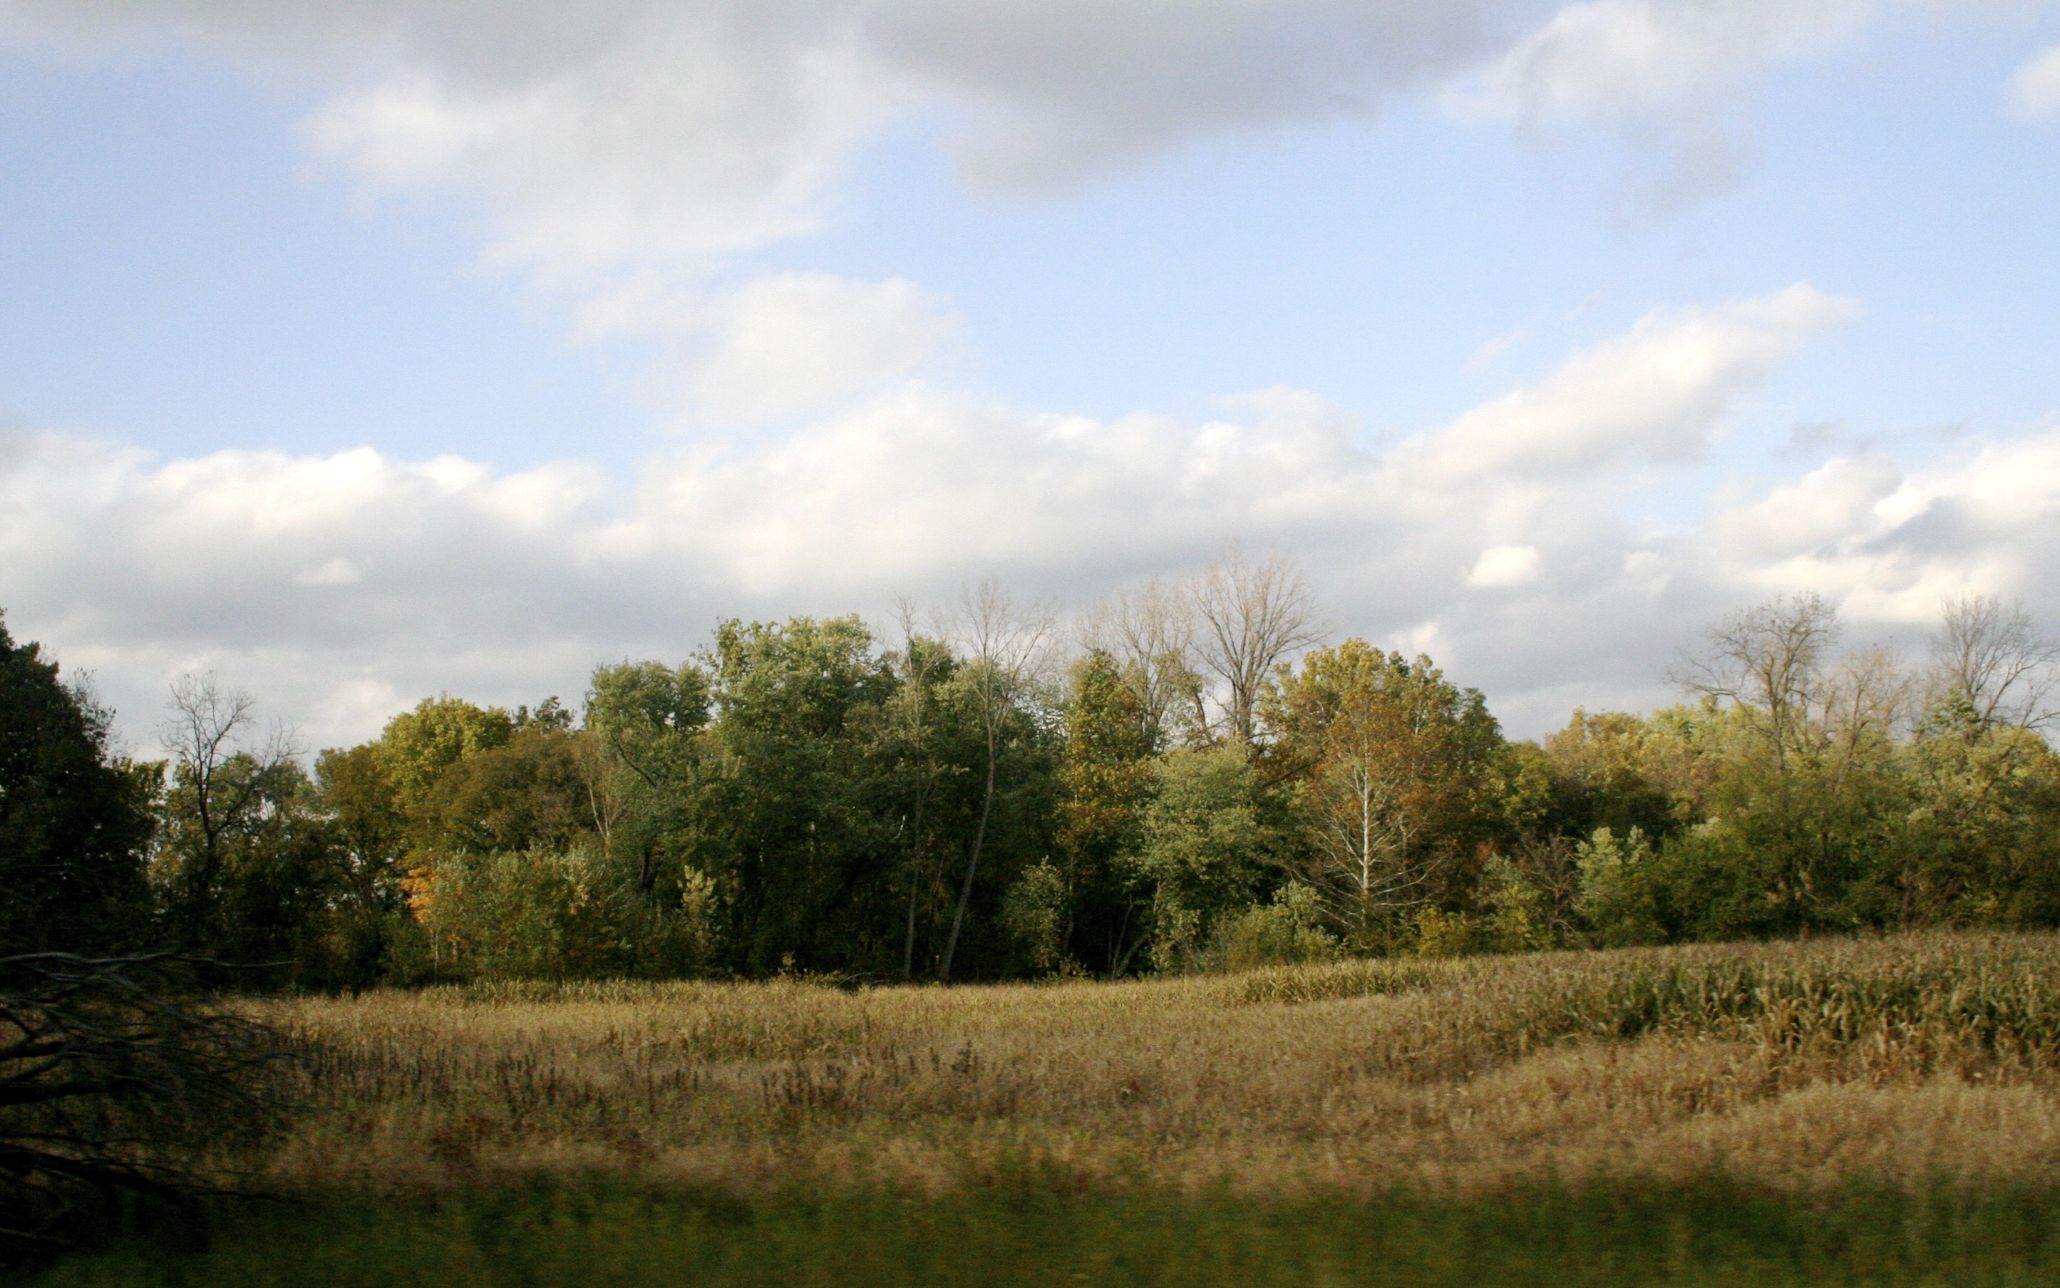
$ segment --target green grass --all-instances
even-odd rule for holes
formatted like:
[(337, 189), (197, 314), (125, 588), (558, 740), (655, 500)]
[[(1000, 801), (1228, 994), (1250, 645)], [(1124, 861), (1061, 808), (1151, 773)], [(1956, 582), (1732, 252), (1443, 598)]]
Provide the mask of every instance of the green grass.
[(1858, 1187), (1807, 1201), (1715, 1182), (1654, 1192), (1541, 1189), (1489, 1200), (1402, 1194), (1267, 1201), (1222, 1194), (1180, 1198), (1143, 1189), (1098, 1195), (1029, 1176), (988, 1190), (922, 1198), (869, 1189), (760, 1197), (567, 1180), (401, 1199), (340, 1194), (222, 1214), (208, 1231), (136, 1241), (70, 1260), (33, 1281), (36, 1288), (106, 1285), (319, 1285), (324, 1288), (398, 1285), (982, 1285), (1028, 1283), (1139, 1285), (1551, 1285), (2027, 1285), (2060, 1282), (2060, 1190)]

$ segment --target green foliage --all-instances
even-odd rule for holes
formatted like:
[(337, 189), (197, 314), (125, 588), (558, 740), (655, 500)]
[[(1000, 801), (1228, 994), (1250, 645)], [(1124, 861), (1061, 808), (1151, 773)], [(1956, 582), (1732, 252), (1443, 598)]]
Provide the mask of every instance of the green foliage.
[(1933, 715), (1909, 748), (1910, 806), (1888, 879), (1892, 904), (1882, 916), (1906, 924), (2052, 925), (2060, 921), (2060, 760), (2045, 739), (2024, 728), (1980, 726), (1963, 700)]
[(241, 965), (267, 964), (284, 977), (326, 982), (334, 970), (324, 938), (325, 926), (350, 880), (332, 836), (316, 812), (314, 784), (296, 762), (238, 751), (207, 769), (186, 758), (174, 763), (160, 806), (160, 828), (149, 874), (172, 918), (178, 940), (187, 947)]
[(1074, 664), (1063, 722), (1064, 740), (1057, 771), (1056, 840), (1064, 865), (1071, 906), (1067, 923), (1078, 960), (1100, 960), (1111, 974), (1120, 969), (1131, 922), (1138, 920), (1135, 891), (1126, 880), (1122, 856), (1139, 848), (1146, 810), (1156, 786), (1156, 723), (1138, 696), (1138, 690), (1108, 653), (1095, 649)]
[(152, 826), (147, 808), (148, 776), (111, 760), (106, 747), (108, 715), (81, 692), (59, 683), (57, 663), (44, 659), (36, 643), (15, 645), (0, 617), (0, 892), (0, 942), (10, 953), (44, 949), (107, 949), (133, 942), (143, 929), (148, 906), (142, 855)]
[(1300, 965), (1333, 961), (1343, 956), (1343, 944), (1323, 926), (1323, 911), (1317, 893), (1299, 882), (1290, 881), (1280, 888), (1269, 903), (1256, 905), (1218, 922), (1210, 955), (1214, 964), (1225, 971), (1244, 971), (1263, 967)]
[(1661, 942), (1667, 934), (1655, 902), (1653, 887), (1657, 862), (1651, 844), (1641, 829), (1634, 827), (1620, 839), (1609, 827), (1600, 827), (1577, 848), (1579, 891), (1576, 907), (1600, 945), (1615, 946)]
[(1064, 872), (1046, 859), (1025, 870), (1009, 888), (1002, 902), (1001, 922), (1020, 943), (1030, 967), (1039, 974), (1060, 972), (1067, 965), (1065, 947), (1067, 912), (1072, 896)]
[(717, 946), (719, 898), (710, 880), (696, 871), (683, 874), (681, 900), (672, 908), (654, 908), (643, 896), (633, 871), (592, 847), (440, 854), (420, 880), (414, 905), (430, 939), (435, 971), (445, 976), (555, 979), (677, 976), (705, 969)]
[(745, 974), (768, 975), (790, 957), (803, 971), (855, 965), (885, 975), (894, 949), (884, 934), (890, 890), (867, 876), (888, 866), (893, 825), (867, 805), (882, 767), (870, 753), (880, 705), (894, 689), (894, 678), (859, 619), (794, 619), (780, 625), (723, 623), (708, 657), (717, 716), (709, 741), (709, 762), (697, 805), (701, 815), (687, 859), (715, 880), (730, 910), (729, 965)]
[(1177, 604), (1139, 600), (1116, 634), (1128, 660), (1091, 648), (1070, 667), (1062, 700), (1040, 660), (1049, 625), (988, 585), (966, 597), (964, 656), (911, 630), (886, 654), (856, 617), (722, 624), (693, 662), (625, 661), (595, 669), (580, 725), (556, 698), (512, 714), (447, 696), (424, 700), (365, 745), (322, 752), (311, 780), (284, 745), (254, 749), (247, 697), (192, 678), (175, 687), (165, 766), (110, 763), (102, 710), (57, 683), (55, 665), (0, 633), (0, 927), (11, 943), (120, 942), (150, 932), (208, 954), (292, 963), (278, 978), (326, 988), (477, 973), (822, 973), (866, 981), (1197, 968), (1327, 951), (1434, 954), (1787, 936), (1925, 926), (2060, 925), (2060, 756), (2032, 729), (2056, 652), (1992, 604), (1962, 605), (1951, 674), (1919, 683), (1879, 652), (1832, 657), (1837, 628), (1825, 601), (1804, 595), (1731, 616), (1685, 679), (1700, 700), (1647, 715), (1581, 711), (1540, 745), (1506, 743), (1482, 699), (1433, 665), (1349, 639), (1277, 668), (1233, 745), (1166, 748), (1169, 709), (1200, 700)]
[(1476, 925), (1468, 913), (1448, 911), (1432, 905), (1419, 909), (1414, 921), (1416, 937), (1415, 954), (1427, 958), (1449, 958), (1462, 956), (1476, 950)]
[(1555, 831), (1585, 837), (1601, 826), (1621, 835), (1635, 827), (1648, 837), (1663, 839), (1700, 817), (1709, 790), (1708, 773), (1697, 771), (1708, 763), (1691, 740), (1706, 712), (1687, 713), (1677, 708), (1648, 719), (1621, 712), (1591, 713), (1577, 709), (1566, 727), (1546, 737), (1542, 746), (1544, 767), (1550, 778), (1551, 799), (1543, 823)]
[(1483, 869), (1482, 901), (1487, 911), (1478, 932), (1479, 945), (1486, 951), (1504, 953), (1538, 950), (1555, 946), (1543, 893), (1512, 860), (1497, 854), (1488, 860)]
[(1297, 671), (1283, 667), (1261, 708), (1278, 736), (1276, 759), (1294, 785), (1290, 792), (1303, 840), (1296, 873), (1321, 895), (1332, 921), (1356, 950), (1384, 951), (1395, 947), (1411, 910), (1430, 904), (1449, 906), (1466, 900), (1475, 876), (1471, 863), (1480, 843), (1497, 830), (1510, 806), (1510, 757), (1478, 691), (1456, 687), (1425, 657), (1408, 660), (1354, 639), (1332, 648), (1312, 651)]
[(425, 789), (414, 817), (417, 844), (426, 849), (484, 853), (489, 851), (563, 847), (585, 840), (594, 829), (594, 817), (577, 734), (547, 725), (532, 724), (512, 734), (507, 742), (469, 754), (447, 766)]
[(1264, 807), (1263, 788), (1248, 748), (1239, 742), (1213, 748), (1174, 750), (1156, 761), (1156, 788), (1143, 818), (1139, 843), (1119, 859), (1128, 881), (1148, 899), (1151, 963), (1161, 971), (1187, 969), (1208, 939), (1218, 918), (1249, 905), (1278, 861), (1283, 838)]
[(411, 711), (392, 718), (372, 750), (402, 809), (415, 816), (428, 805), (432, 791), (444, 772), (461, 760), (507, 744), (513, 734), (514, 721), (508, 713), (497, 708), (485, 708), (447, 695), (423, 700)]

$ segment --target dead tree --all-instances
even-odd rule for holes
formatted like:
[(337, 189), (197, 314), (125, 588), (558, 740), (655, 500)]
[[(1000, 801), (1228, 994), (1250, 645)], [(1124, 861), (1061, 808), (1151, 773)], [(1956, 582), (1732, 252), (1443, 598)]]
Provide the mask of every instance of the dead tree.
[(2060, 683), (2060, 642), (2040, 635), (2019, 603), (2006, 604), (1992, 595), (1972, 595), (1946, 601), (1932, 649), (1932, 676), (1935, 698), (1963, 702), (1978, 730), (2010, 725), (2039, 730), (2053, 724), (2060, 716), (2051, 699)]
[(1251, 744), (1257, 735), (1256, 712), (1259, 695), (1275, 665), (1318, 639), (1311, 598), (1299, 570), (1276, 550), (1255, 564), (1233, 547), (1224, 558), (1204, 571), (1190, 586), (1189, 598), (1199, 625), (1195, 646), (1202, 665), (1222, 683), (1226, 736), (1239, 742)]
[(196, 998), (187, 987), (195, 960), (166, 954), (93, 957), (49, 952), (0, 957), (0, 1265), (66, 1247), (143, 1203), (186, 1205), (206, 1196), (237, 1192), (245, 1177), (235, 1160), (284, 1124), (290, 1048), (279, 1033), (267, 1026)]

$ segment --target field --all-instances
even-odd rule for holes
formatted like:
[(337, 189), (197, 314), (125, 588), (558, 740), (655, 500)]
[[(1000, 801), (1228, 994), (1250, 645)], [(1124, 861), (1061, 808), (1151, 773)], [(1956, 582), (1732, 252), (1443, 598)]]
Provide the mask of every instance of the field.
[(991, 1282), (1014, 1279), (1126, 1282), (2044, 1282), (2060, 1274), (2060, 1083), (2060, 941), (2048, 936), (1932, 935), (1869, 940), (1425, 961), (1376, 961), (1136, 983), (845, 991), (818, 983), (494, 985), (265, 1002), (262, 1014), (310, 1040), (302, 1090), (311, 1107), (262, 1169), (271, 1189), (296, 1201), (226, 1216), (210, 1241), (138, 1243), (60, 1266), (46, 1282), (293, 1282), (318, 1257), (327, 1281), (352, 1282)]

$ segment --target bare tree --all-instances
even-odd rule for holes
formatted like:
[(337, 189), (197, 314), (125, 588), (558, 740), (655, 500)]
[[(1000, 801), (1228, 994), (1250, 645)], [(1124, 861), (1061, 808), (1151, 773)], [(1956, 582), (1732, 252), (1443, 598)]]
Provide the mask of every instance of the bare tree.
[[(189, 933), (197, 932), (208, 923), (208, 912), (223, 875), (225, 838), (241, 823), (264, 790), (273, 771), (297, 754), (285, 726), (275, 725), (259, 752), (249, 753), (244, 744), (255, 718), (255, 700), (243, 690), (222, 691), (212, 674), (188, 675), (173, 683), (168, 717), (160, 727), (161, 742), (190, 797), (192, 834), (176, 879), (175, 904)], [(243, 754), (251, 756), (253, 773), (224, 773), (228, 766)]]
[(1675, 683), (1691, 691), (1737, 704), (1768, 743), (1778, 768), (1784, 768), (1809, 720), (1810, 708), (1838, 633), (1834, 610), (1814, 592), (1804, 592), (1733, 613), (1708, 631), (1708, 652), (1682, 659), (1671, 676)]
[(1157, 747), (1167, 744), (1183, 724), (1198, 732), (1207, 728), (1207, 717), (1195, 654), (1195, 612), (1190, 596), (1181, 588), (1169, 587), (1155, 579), (1134, 588), (1120, 591), (1089, 612), (1083, 624), (1083, 643), (1115, 658), (1149, 725), (1147, 732)]
[(1824, 676), (1815, 699), (1815, 720), (1822, 742), (1837, 753), (1841, 766), (1855, 762), (1863, 752), (1887, 744), (1908, 727), (1913, 687), (1911, 673), (1899, 656), (1885, 648), (1875, 647), (1842, 657)]
[(1944, 603), (1939, 630), (1932, 643), (1931, 683), (1933, 700), (1964, 700), (1981, 730), (2007, 725), (2039, 730), (2060, 719), (2060, 709), (2051, 704), (2055, 689), (2060, 683), (2060, 641), (2039, 635), (2020, 603), (2005, 603), (1991, 595), (1977, 594), (1950, 599)]
[(996, 792), (998, 767), (1011, 720), (1035, 683), (1044, 677), (1050, 664), (1056, 614), (1046, 604), (1019, 608), (1004, 589), (990, 578), (963, 592), (957, 628), (966, 657), (965, 672), (984, 746), (985, 774), (980, 811), (968, 847), (965, 871), (940, 963), (939, 978), (948, 983), (986, 837)]
[(1305, 792), (1304, 809), (1314, 847), (1295, 872), (1319, 894), (1325, 914), (1356, 948), (1372, 947), (1376, 930), (1395, 910), (1420, 906), (1428, 901), (1427, 887), (1435, 871), (1430, 864), (1411, 860), (1418, 841), (1419, 819), (1407, 800), (1412, 785), (1390, 773), (1377, 756), (1360, 755), (1321, 771)]
[(1248, 744), (1255, 740), (1257, 699), (1272, 669), (1296, 650), (1315, 642), (1319, 633), (1313, 621), (1312, 600), (1300, 572), (1275, 549), (1260, 563), (1251, 562), (1233, 545), (1223, 558), (1202, 572), (1189, 587), (1189, 599), (1198, 622), (1196, 649), (1201, 665), (1221, 682), (1227, 736)]
[(225, 1146), (255, 1144), (280, 1125), (289, 1105), (283, 1078), (292, 1055), (282, 1035), (243, 1016), (192, 999), (189, 975), (196, 960), (157, 954), (96, 958), (50, 952), (0, 957), (0, 1267), (14, 1257), (66, 1246), (74, 1235), (101, 1227), (124, 1195), (176, 1202), (220, 1191), (243, 1178), (224, 1169)]

